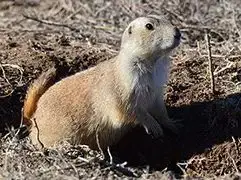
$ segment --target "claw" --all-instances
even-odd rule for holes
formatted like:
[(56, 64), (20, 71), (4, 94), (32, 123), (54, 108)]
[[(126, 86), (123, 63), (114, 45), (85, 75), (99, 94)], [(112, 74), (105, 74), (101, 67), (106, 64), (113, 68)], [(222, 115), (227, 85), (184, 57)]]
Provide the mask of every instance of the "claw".
[(142, 126), (144, 127), (147, 134), (151, 134), (146, 125)]

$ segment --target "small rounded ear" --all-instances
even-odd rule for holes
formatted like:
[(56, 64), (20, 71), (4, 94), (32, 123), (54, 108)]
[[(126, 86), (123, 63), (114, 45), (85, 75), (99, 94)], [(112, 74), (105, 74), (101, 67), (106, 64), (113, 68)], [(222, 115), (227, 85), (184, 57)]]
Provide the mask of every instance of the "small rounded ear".
[(128, 34), (132, 34), (132, 27), (131, 25), (128, 29)]

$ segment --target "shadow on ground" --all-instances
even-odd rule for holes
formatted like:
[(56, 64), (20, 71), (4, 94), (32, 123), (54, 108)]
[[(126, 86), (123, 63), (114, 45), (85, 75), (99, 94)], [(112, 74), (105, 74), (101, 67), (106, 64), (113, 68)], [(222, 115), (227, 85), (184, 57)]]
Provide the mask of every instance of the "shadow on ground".
[(179, 107), (168, 107), (169, 115), (172, 118), (176, 120), (180, 120), (180, 130), (179, 135), (176, 136), (166, 130), (165, 132), (165, 136), (161, 139), (156, 140), (147, 135), (142, 128), (137, 128), (125, 136), (120, 143), (112, 148), (118, 157), (129, 162), (129, 164), (138, 166), (143, 165), (149, 165), (155, 169), (161, 169), (167, 167), (175, 171), (181, 170), (176, 166), (177, 162), (182, 162), (197, 154), (203, 153), (214, 146), (222, 143), (226, 141), (232, 141), (232, 138), (241, 137), (241, 130), (239, 126), (241, 114), (241, 94), (233, 94), (225, 98), (219, 99), (218, 98), (208, 102), (199, 102), (188, 105), (184, 105)]

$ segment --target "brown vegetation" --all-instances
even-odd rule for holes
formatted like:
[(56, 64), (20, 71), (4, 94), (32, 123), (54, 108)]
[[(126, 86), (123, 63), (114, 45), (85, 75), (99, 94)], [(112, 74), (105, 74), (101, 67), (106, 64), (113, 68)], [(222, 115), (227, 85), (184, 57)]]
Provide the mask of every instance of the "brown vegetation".
[[(232, 179), (240, 178), (241, 164), (240, 152), (241, 148), (241, 93), (241, 2), (234, 0), (227, 1), (221, 0), (213, 1), (209, 0), (191, 1), (193, 0), (149, 1), (142, 0), (134, 1), (123, 0), (119, 1), (92, 0), (88, 1), (60, 0), (55, 1), (41, 0), (5, 0), (0, 2), (0, 128), (3, 135), (0, 144), (0, 176), (16, 179), (47, 179), (52, 178), (65, 179), (94, 178), (99, 179), (106, 178), (115, 179), (139, 177), (145, 179), (170, 179), (175, 177), (196, 177)], [(167, 87), (166, 98), (170, 117), (178, 121), (180, 125), (179, 135), (175, 136), (166, 130), (165, 135), (162, 139), (153, 139), (145, 133), (143, 129), (137, 128), (131, 132), (116, 146), (110, 148), (111, 156), (116, 163), (127, 161), (127, 165), (110, 163), (102, 160), (103, 155), (82, 146), (75, 147), (64, 143), (57, 148), (44, 153), (39, 151), (31, 145), (27, 138), (21, 139), (17, 138), (20, 133), (18, 128), (21, 120), (21, 110), (27, 87), (39, 74), (53, 66), (58, 67), (58, 79), (90, 67), (115, 55), (118, 50), (121, 35), (125, 27), (133, 18), (150, 13), (155, 14), (165, 14), (176, 25), (181, 29), (184, 41), (173, 56), (173, 64), (170, 77), (170, 81)], [(214, 84), (211, 84), (209, 63), (210, 51), (213, 68)], [(206, 33), (210, 38), (210, 46), (207, 48), (207, 44)], [(18, 129), (10, 129), (13, 124)], [(6, 135), (6, 129), (10, 132)], [(211, 90), (214, 85), (215, 91)]]

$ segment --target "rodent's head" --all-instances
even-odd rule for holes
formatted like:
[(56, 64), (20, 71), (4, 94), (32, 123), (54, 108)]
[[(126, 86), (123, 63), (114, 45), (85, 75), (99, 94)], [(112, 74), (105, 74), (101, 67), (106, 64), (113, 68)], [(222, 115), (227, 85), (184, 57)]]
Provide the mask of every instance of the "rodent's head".
[(147, 16), (149, 17), (140, 17), (131, 22), (126, 29), (122, 37), (121, 50), (130, 55), (134, 57), (138, 57), (148, 59), (154, 58), (155, 59), (159, 57), (166, 56), (176, 47), (179, 45), (181, 36), (179, 29), (175, 27), (168, 21), (163, 17)]

